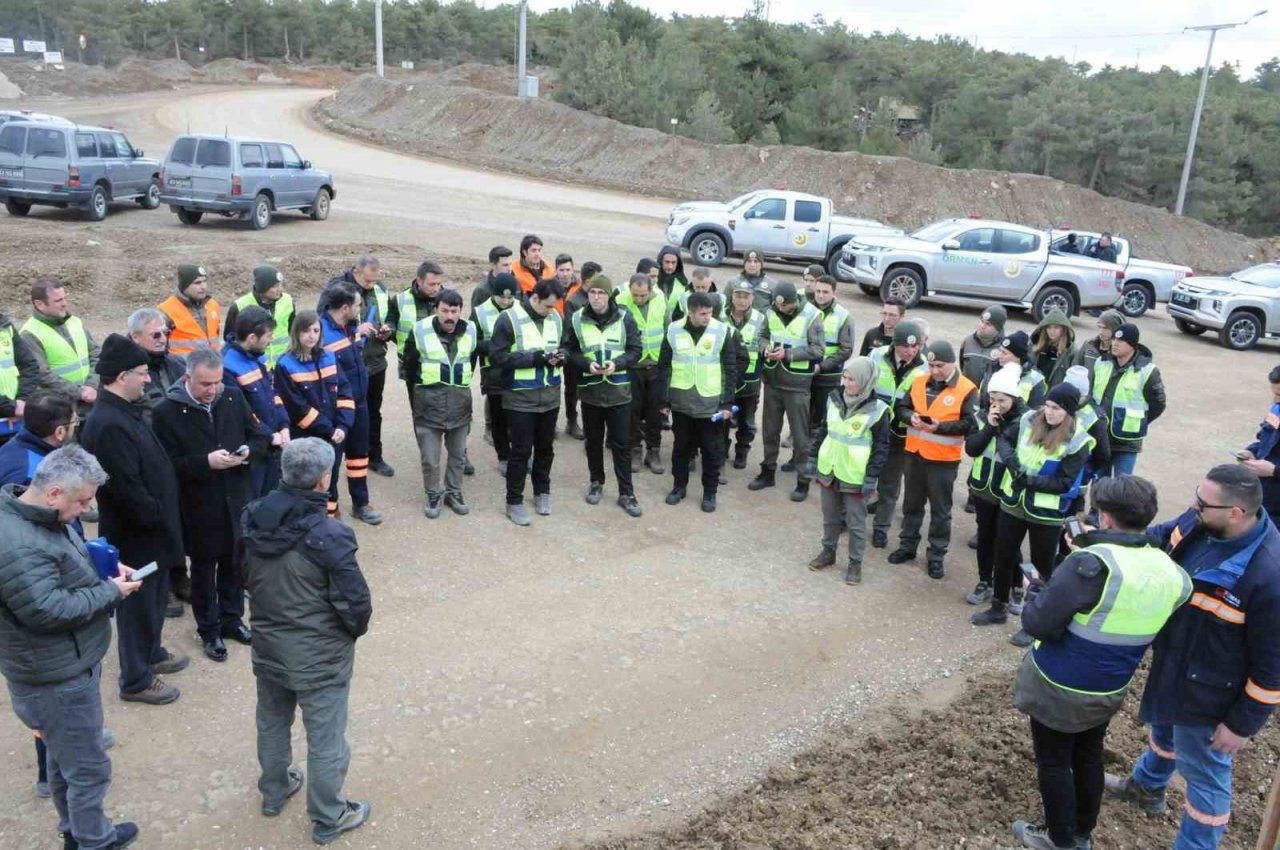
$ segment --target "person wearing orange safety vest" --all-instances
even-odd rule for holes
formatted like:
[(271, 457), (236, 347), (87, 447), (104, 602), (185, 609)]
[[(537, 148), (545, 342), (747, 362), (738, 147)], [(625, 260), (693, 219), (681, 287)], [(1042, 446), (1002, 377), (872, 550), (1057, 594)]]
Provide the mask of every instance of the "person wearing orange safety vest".
[(221, 309), (217, 301), (208, 294), (207, 276), (204, 267), (193, 264), (181, 264), (178, 268), (177, 292), (157, 306), (168, 317), (171, 328), (169, 352), (183, 357), (198, 348), (210, 347), (220, 351), (223, 343), (221, 332)]
[(949, 548), (954, 484), (964, 451), (964, 438), (977, 427), (976, 413), (978, 396), (977, 386), (960, 371), (954, 348), (949, 342), (939, 340), (930, 343), (926, 351), (928, 373), (916, 377), (909, 392), (895, 402), (897, 420), (908, 422), (904, 478), (903, 515), (898, 548), (888, 556), (889, 563), (898, 564), (915, 559), (920, 540), (926, 502), (930, 513), (927, 556), (928, 576), (940, 580), (944, 575), (944, 559)]
[[(543, 242), (537, 235), (529, 234), (522, 238), (519, 251), (520, 257), (511, 270), (520, 286), (522, 296), (528, 297), (539, 280), (555, 278), (555, 268), (543, 259)], [(556, 311), (562, 315), (563, 309)]]

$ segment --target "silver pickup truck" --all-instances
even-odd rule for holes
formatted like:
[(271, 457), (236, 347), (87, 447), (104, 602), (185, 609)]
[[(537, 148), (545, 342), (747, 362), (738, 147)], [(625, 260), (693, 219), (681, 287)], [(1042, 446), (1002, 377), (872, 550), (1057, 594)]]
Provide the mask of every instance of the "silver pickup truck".
[(1250, 267), (1226, 277), (1187, 277), (1174, 286), (1167, 310), (1182, 333), (1197, 336), (1208, 330), (1217, 330), (1220, 344), (1235, 350), (1251, 349), (1262, 339), (1280, 338), (1280, 262), (1271, 262)]
[(854, 280), (868, 294), (899, 297), (910, 308), (926, 297), (945, 297), (982, 305), (996, 303), (1031, 309), (1038, 320), (1056, 307), (1071, 316), (1083, 309), (1111, 307), (1119, 299), (1124, 273), (1119, 265), (1070, 254), (1060, 255), (1050, 251), (1050, 232), (1001, 221), (968, 218), (937, 221), (907, 236), (856, 237), (844, 247), (837, 265), (838, 277)]
[[(1112, 242), (1117, 251), (1116, 262), (1124, 269), (1124, 281), (1118, 308), (1128, 316), (1138, 318), (1158, 303), (1168, 303), (1174, 285), (1193, 272), (1191, 268), (1186, 266), (1137, 258), (1133, 254), (1133, 245), (1127, 238), (1113, 235)], [(1069, 234), (1074, 233), (1077, 238), (1077, 248), (1083, 256), (1101, 239), (1101, 233), (1086, 232), (1064, 228), (1055, 228), (1053, 235), (1052, 249), (1056, 252), (1060, 252)]]

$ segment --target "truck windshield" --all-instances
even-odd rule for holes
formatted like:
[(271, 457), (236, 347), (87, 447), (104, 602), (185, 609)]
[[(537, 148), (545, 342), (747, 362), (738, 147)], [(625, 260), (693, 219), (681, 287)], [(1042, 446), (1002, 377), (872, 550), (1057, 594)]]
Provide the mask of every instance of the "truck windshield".
[(727, 203), (730, 211), (735, 210), (756, 199), (765, 193), (760, 192), (751, 192), (734, 199)]
[(1233, 279), (1259, 286), (1271, 288), (1280, 288), (1280, 263), (1269, 263), (1255, 266), (1236, 273), (1229, 276)]
[(950, 221), (943, 221), (930, 224), (912, 233), (911, 237), (930, 242), (939, 242), (954, 234), (957, 228), (957, 223)]

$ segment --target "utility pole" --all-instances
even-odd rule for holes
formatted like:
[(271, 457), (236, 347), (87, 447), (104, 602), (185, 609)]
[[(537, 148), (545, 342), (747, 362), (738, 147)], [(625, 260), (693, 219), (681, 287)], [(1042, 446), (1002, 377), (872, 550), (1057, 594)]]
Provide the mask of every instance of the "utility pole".
[(375, 0), (375, 29), (376, 51), (376, 74), (381, 78), (385, 76), (384, 59), (383, 25), (382, 12), (382, 0)]
[(517, 59), (517, 97), (524, 97), (526, 92), (526, 56), (527, 34), (527, 0), (520, 0), (518, 11), (518, 36)]
[(1267, 13), (1265, 9), (1255, 13), (1243, 21), (1238, 22), (1194, 27), (1187, 27), (1182, 31), (1210, 31), (1210, 38), (1191, 129), (1174, 212), (1178, 216), (1182, 216), (1188, 187), (1207, 88), (1211, 67), (1213, 48), (1218, 30), (1235, 28), (1246, 25), (1254, 19)]

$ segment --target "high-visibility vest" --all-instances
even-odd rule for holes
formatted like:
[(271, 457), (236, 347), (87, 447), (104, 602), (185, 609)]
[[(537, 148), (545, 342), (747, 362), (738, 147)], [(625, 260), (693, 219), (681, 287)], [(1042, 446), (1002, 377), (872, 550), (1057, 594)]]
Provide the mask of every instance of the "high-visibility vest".
[(864, 484), (866, 468), (873, 451), (873, 429), (880, 419), (889, 413), (889, 407), (883, 401), (873, 398), (871, 404), (862, 406), (846, 418), (837, 402), (828, 398), (825, 416), (827, 428), (826, 436), (818, 450), (817, 468), (821, 474), (832, 475), (840, 481), (852, 485)]
[(1025, 371), (1019, 378), (1019, 393), (1024, 403), (1030, 403), (1030, 398), (1036, 386), (1046, 384), (1044, 376), (1037, 370), (1032, 368)]
[[(595, 322), (583, 322), (583, 310), (577, 310), (572, 314), (571, 324), (583, 354), (597, 364), (601, 366), (620, 357), (625, 353), (626, 343), (625, 323), (623, 314), (619, 313), (609, 325), (602, 329)], [(631, 382), (630, 372), (624, 369), (608, 376), (600, 375), (592, 375), (589, 371), (583, 370), (578, 386), (583, 387), (607, 382), (616, 385), (623, 385)]]
[(90, 377), (89, 349), (88, 338), (80, 319), (75, 316), (68, 316), (63, 324), (70, 337), (71, 343), (52, 326), (33, 316), (21, 327), (21, 332), (31, 334), (41, 343), (50, 372), (55, 376), (74, 385), (82, 385)]
[[(1154, 364), (1148, 363), (1140, 369), (1124, 368), (1114, 391), (1111, 410), (1107, 412), (1111, 437), (1123, 440), (1136, 440), (1145, 436), (1149, 426), (1148, 407), (1144, 394), (1145, 386), (1156, 368)], [(1107, 388), (1116, 367), (1115, 361), (1109, 358), (1097, 360), (1094, 366), (1092, 393), (1095, 403), (1101, 405)]]
[(398, 320), (395, 335), (396, 344), (401, 351), (405, 343), (412, 333), (417, 321), (417, 314), (414, 285), (396, 295), (398, 310)]
[(415, 342), (420, 360), (420, 382), (424, 387), (442, 384), (455, 387), (469, 387), (472, 379), (471, 358), (476, 346), (477, 338), (475, 326), (469, 323), (464, 334), (457, 337), (455, 355), (451, 361), (448, 356), (446, 347), (441, 341), (434, 327), (434, 317), (427, 317), (416, 323), (414, 328)]
[(699, 339), (695, 342), (685, 320), (668, 326), (667, 337), (672, 352), (670, 390), (688, 394), (693, 392), (702, 399), (714, 399), (717, 407), (723, 391), (723, 372), (720, 361), (721, 352), (729, 333), (727, 326), (715, 319), (711, 319)]
[[(872, 349), (869, 356), (877, 366), (877, 376), (874, 394), (892, 408), (900, 398), (908, 392), (917, 378), (928, 375), (928, 366), (923, 362), (908, 370), (895, 385), (894, 376), (892, 345)], [(895, 417), (891, 416), (891, 427), (895, 435), (903, 438), (906, 434), (906, 425), (898, 423)]]
[[(928, 375), (922, 375), (913, 382), (910, 393), (913, 408), (918, 415), (931, 417), (935, 422), (958, 421), (961, 415), (964, 398), (977, 387), (966, 377), (958, 373), (955, 388), (945, 387), (930, 404), (927, 400)], [(963, 456), (964, 437), (954, 435), (945, 435), (908, 427), (905, 447), (906, 451), (915, 453), (925, 460), (959, 463)]]
[(839, 343), (839, 336), (841, 328), (849, 318), (849, 314), (846, 308), (837, 303), (833, 303), (830, 311), (823, 314), (824, 340), (824, 353), (827, 358), (838, 354), (840, 348)]
[[(513, 326), (513, 354), (538, 350), (548, 355), (558, 351), (563, 333), (562, 318), (554, 311), (544, 317), (541, 330), (523, 307), (513, 307), (507, 314)], [(543, 364), (532, 367), (512, 369), (506, 389), (516, 391), (526, 391), (561, 385), (561, 367)]]
[(652, 288), (653, 292), (652, 298), (661, 293), (664, 297), (664, 322), (670, 324), (675, 309), (680, 303), (681, 298), (691, 291), (691, 286), (678, 277), (673, 278), (671, 292), (667, 294), (655, 284)]
[(967, 483), (971, 490), (988, 494), (999, 497), (998, 487), (1003, 480), (1005, 468), (998, 455), (998, 441), (997, 436), (993, 435), (981, 454), (975, 458), (969, 474)]
[[(1038, 411), (1027, 411), (1020, 420), (1016, 454), (1019, 463), (1026, 476), (1053, 475), (1065, 458), (1082, 450), (1091, 451), (1095, 441), (1076, 421), (1073, 435), (1068, 441), (1051, 452), (1040, 445), (1031, 442), (1031, 420)], [(1061, 522), (1079, 493), (1083, 472), (1083, 467), (1069, 490), (1061, 494), (1039, 492), (1014, 484), (1011, 473), (1006, 469), (1001, 483), (999, 496), (1006, 505), (1013, 507), (1020, 505), (1028, 517), (1047, 522)]]
[(20, 376), (15, 357), (15, 331), (11, 324), (0, 330), (0, 396), (16, 400), (20, 380)]
[[(273, 339), (264, 352), (269, 367), (273, 368), (287, 349), (289, 342), (289, 321), (294, 309), (293, 297), (287, 293), (282, 293), (281, 297), (274, 302), (271, 309), (274, 326)], [(234, 303), (240, 312), (251, 306), (261, 306), (254, 293), (250, 292), (239, 297)], [(234, 332), (234, 328), (228, 330)]]
[(186, 355), (199, 348), (212, 348), (219, 351), (222, 347), (220, 306), (214, 298), (207, 299), (204, 306), (205, 314), (205, 328), (199, 325), (187, 306), (175, 293), (157, 307), (168, 316), (173, 326), (169, 343), (170, 352), (177, 355)]
[(372, 290), (374, 297), (374, 303), (366, 314), (363, 320), (376, 326), (381, 325), (387, 317), (389, 312), (389, 296), (384, 286), (376, 282)]
[(748, 366), (740, 377), (738, 386), (735, 391), (741, 393), (749, 383), (757, 383), (761, 380), (762, 367), (760, 359), (761, 350), (760, 341), (760, 335), (764, 322), (764, 314), (754, 308), (750, 308), (741, 328), (729, 323), (730, 327), (734, 328), (738, 336), (738, 344), (748, 352)]
[(643, 355), (638, 365), (656, 364), (660, 356), (662, 341), (665, 335), (668, 322), (666, 297), (660, 289), (654, 288), (643, 312), (636, 304), (629, 290), (620, 291), (616, 298), (616, 303), (630, 311), (641, 334), (643, 350)]
[[(498, 307), (492, 298), (483, 303), (476, 309), (475, 322), (486, 340), (491, 339), (496, 321), (503, 309)], [(482, 369), (487, 369), (491, 366), (488, 355), (481, 355), (479, 361)]]
[(1125, 690), (1149, 646), (1171, 615), (1191, 596), (1193, 585), (1186, 572), (1161, 550), (1151, 546), (1131, 547), (1096, 543), (1080, 551), (1099, 557), (1109, 570), (1101, 597), (1092, 610), (1074, 615), (1061, 640), (1034, 642), (1030, 659), (1045, 680), (1066, 691), (1091, 696), (1108, 696)]
[[(813, 305), (806, 302), (796, 313), (784, 322), (782, 316), (774, 309), (770, 309), (767, 314), (767, 319), (771, 345), (781, 345), (783, 349), (803, 348), (808, 346), (808, 328), (818, 317), (818, 311)], [(779, 361), (787, 370), (799, 374), (808, 374), (814, 372), (815, 364), (813, 360), (804, 360), (797, 362)], [(766, 360), (765, 369), (777, 368), (779, 362)]]
[[(720, 296), (714, 298), (716, 304), (712, 314), (713, 317), (721, 321), (725, 321), (726, 311), (726, 298), (718, 293), (709, 293), (706, 293), (713, 296)], [(696, 290), (689, 289), (682, 292), (678, 299), (678, 303), (682, 316), (687, 315), (688, 311), (688, 299)], [(671, 314), (674, 315), (674, 309)]]

